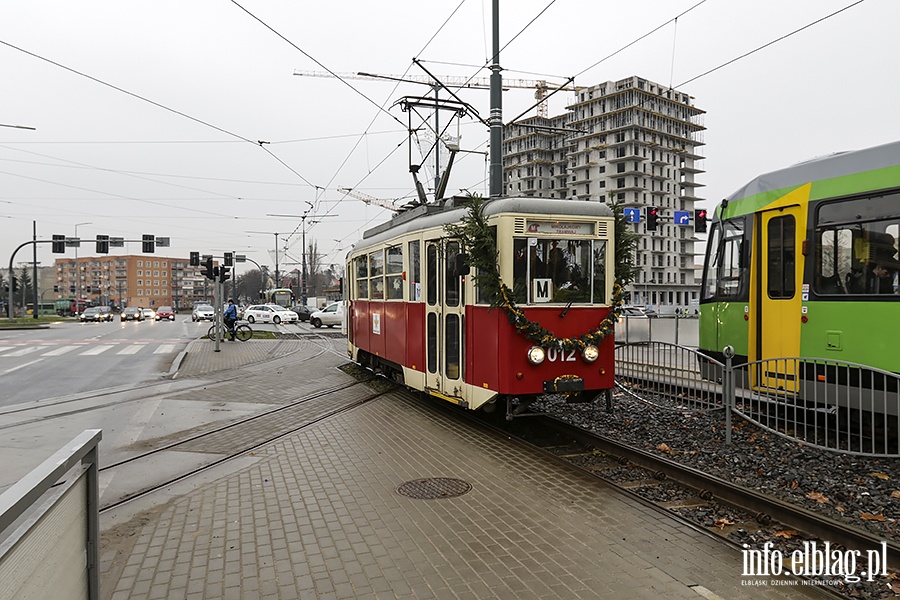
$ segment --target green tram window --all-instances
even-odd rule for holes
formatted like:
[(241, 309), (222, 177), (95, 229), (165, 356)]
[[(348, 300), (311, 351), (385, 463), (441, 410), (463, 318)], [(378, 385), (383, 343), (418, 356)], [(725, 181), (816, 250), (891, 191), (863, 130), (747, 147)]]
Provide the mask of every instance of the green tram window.
[(779, 217), (774, 217), (769, 220), (767, 230), (768, 263), (767, 276), (767, 292), (769, 297), (775, 299), (786, 299), (794, 297), (796, 290), (795, 221), (792, 214)]

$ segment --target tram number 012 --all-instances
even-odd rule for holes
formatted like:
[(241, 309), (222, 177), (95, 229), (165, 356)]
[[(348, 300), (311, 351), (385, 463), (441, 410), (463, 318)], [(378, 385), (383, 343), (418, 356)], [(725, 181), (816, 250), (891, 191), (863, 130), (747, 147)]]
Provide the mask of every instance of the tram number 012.
[(573, 349), (560, 349), (555, 347), (547, 348), (546, 355), (548, 361), (553, 362), (559, 361), (562, 362), (574, 362), (577, 358), (577, 351)]

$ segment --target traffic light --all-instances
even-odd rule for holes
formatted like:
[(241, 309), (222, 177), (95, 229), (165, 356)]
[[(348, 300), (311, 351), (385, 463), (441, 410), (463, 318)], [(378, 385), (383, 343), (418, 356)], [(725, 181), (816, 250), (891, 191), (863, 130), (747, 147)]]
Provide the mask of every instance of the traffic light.
[(233, 253), (231, 252), (225, 252), (224, 255), (224, 260), (223, 262), (224, 266), (230, 267), (233, 266)]
[(699, 233), (705, 233), (707, 230), (707, 209), (698, 209), (694, 211), (695, 231)]
[(200, 266), (200, 257), (199, 252), (190, 252), (190, 266)]
[(223, 282), (227, 281), (229, 279), (229, 275), (230, 267), (223, 265), (219, 267), (219, 276), (218, 281)]
[(647, 208), (646, 227), (646, 231), (653, 231), (657, 230), (659, 214), (659, 209), (655, 206), (651, 206)]
[(203, 271), (202, 269), (202, 274), (209, 279), (214, 280), (215, 278), (212, 256), (207, 256), (205, 261)]
[(155, 253), (155, 236), (152, 234), (143, 234), (142, 239), (142, 252), (147, 253)]
[(54, 285), (53, 287), (53, 291), (54, 293), (58, 293), (59, 291), (59, 287), (58, 285)]
[(108, 254), (110, 245), (109, 242), (109, 235), (99, 235), (99, 233), (96, 237), (96, 252), (99, 254)]
[(52, 237), (52, 253), (65, 253), (65, 235), (53, 234)]
[(87, 286), (86, 287), (86, 293), (89, 294), (91, 293), (91, 286), (89, 285)]

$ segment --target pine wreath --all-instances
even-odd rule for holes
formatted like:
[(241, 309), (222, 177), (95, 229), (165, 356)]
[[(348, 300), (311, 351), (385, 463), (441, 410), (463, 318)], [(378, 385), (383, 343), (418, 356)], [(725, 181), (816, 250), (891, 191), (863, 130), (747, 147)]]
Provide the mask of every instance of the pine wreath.
[(469, 253), (468, 264), (476, 269), (476, 283), (485, 298), (489, 299), (492, 307), (503, 309), (515, 330), (526, 338), (545, 348), (554, 346), (564, 349), (580, 350), (589, 345), (598, 345), (602, 339), (613, 332), (624, 298), (624, 289), (633, 279), (638, 269), (632, 264), (632, 258), (637, 241), (637, 235), (629, 230), (619, 203), (609, 203), (615, 217), (614, 247), (615, 261), (615, 279), (612, 302), (613, 308), (595, 329), (576, 337), (559, 337), (539, 324), (528, 319), (524, 310), (516, 304), (511, 290), (501, 281), (497, 264), (497, 245), (484, 212), (485, 199), (477, 195), (471, 195), (467, 213), (458, 224), (446, 225), (445, 229), (450, 236), (459, 239)]

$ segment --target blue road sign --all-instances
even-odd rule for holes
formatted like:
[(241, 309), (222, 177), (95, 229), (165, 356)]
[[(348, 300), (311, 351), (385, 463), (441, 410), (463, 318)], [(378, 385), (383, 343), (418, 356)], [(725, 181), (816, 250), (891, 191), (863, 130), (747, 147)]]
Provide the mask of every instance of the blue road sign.
[(690, 221), (690, 213), (686, 211), (674, 211), (674, 223), (677, 225), (688, 225)]
[(623, 211), (625, 218), (626, 222), (633, 223), (641, 223), (641, 212), (639, 208), (624, 208)]

